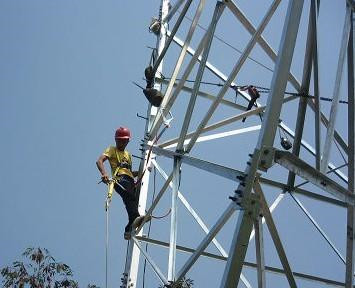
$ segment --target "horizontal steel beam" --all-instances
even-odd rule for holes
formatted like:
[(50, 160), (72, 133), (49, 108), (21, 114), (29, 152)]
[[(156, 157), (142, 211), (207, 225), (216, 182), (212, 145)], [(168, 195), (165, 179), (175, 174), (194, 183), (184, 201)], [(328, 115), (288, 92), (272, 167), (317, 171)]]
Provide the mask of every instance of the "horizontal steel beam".
[[(332, 198), (315, 193), (304, 189), (298, 188), (293, 188), (292, 193), (298, 194), (314, 200), (320, 201), (338, 206), (345, 208), (349, 205), (345, 202)], [(290, 187), (286, 184), (269, 179), (261, 177), (260, 176), (259, 180), (262, 184), (281, 189), (282, 190), (287, 191)]]
[[(218, 133), (198, 137), (196, 141), (196, 143), (198, 143), (222, 138), (227, 137), (238, 135), (246, 133), (260, 130), (261, 126), (262, 125), (256, 125), (254, 126), (247, 127), (245, 128), (237, 129), (229, 131)], [(172, 144), (168, 145), (165, 144), (167, 143), (162, 143), (159, 147), (168, 149), (171, 148), (178, 146), (175, 140)], [(184, 142), (184, 146), (188, 144), (189, 143), (191, 138), (187, 138)]]
[[(235, 181), (239, 181), (236, 177), (243, 177), (244, 173), (237, 170), (220, 165), (210, 162), (196, 158), (188, 156), (175, 152), (164, 149), (154, 146), (153, 145), (152, 150), (155, 154), (164, 156), (170, 158), (179, 157), (183, 163), (184, 163), (209, 172), (223, 177)], [(151, 147), (145, 143), (145, 149)]]
[[(319, 277), (307, 274), (297, 272), (293, 271), (294, 277), (304, 280), (309, 281), (326, 284), (327, 285), (331, 285), (334, 287), (344, 287), (345, 284), (341, 282), (329, 279)], [(140, 241), (159, 246), (167, 248), (169, 247), (169, 243), (154, 239), (145, 237), (136, 236), (135, 238)], [(226, 261), (227, 257), (222, 256), (211, 253), (206, 252), (202, 252), (200, 256), (207, 257), (213, 259), (222, 261)], [(279, 275), (285, 275), (284, 270), (270, 266), (265, 266), (265, 271)], [(176, 247), (179, 251), (187, 253), (194, 253), (196, 250), (185, 246), (177, 245)], [(245, 261), (243, 265), (245, 267), (254, 268), (252, 269), (257, 269), (257, 264), (255, 263)]]
[(354, 196), (346, 189), (310, 165), (291, 153), (285, 151), (275, 150), (274, 161), (289, 170), (293, 172), (299, 176), (307, 180), (320, 188), (325, 191), (329, 193), (338, 199), (347, 203), (351, 205), (355, 205)]
[[(244, 172), (210, 162), (189, 156), (180, 154), (164, 149), (154, 146), (152, 151), (157, 151), (159, 150), (161, 154), (155, 152), (156, 154), (170, 158), (172, 158), (178, 154), (182, 158), (182, 162), (188, 165), (207, 171), (234, 181), (240, 182), (236, 177), (239, 176), (244, 176)], [(335, 199), (325, 196), (303, 189), (299, 188), (295, 188), (292, 192), (315, 200), (324, 202), (342, 207), (347, 207), (347, 202), (342, 200)], [(284, 190), (288, 190), (289, 187), (286, 184), (262, 177), (259, 178), (260, 183), (277, 188)]]

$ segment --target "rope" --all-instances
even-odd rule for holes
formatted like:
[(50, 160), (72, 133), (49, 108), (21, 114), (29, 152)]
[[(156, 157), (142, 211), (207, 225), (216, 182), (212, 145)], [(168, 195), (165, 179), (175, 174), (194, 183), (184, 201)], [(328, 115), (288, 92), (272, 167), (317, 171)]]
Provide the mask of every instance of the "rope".
[(167, 212), (161, 216), (156, 216), (152, 215), (150, 216), (154, 219), (162, 219), (168, 216), (171, 212), (171, 208), (169, 208), (168, 212)]
[(105, 257), (105, 287), (108, 288), (108, 253), (109, 235), (109, 224), (108, 226), (109, 218), (109, 209), (106, 209), (106, 238)]
[[(108, 259), (109, 239), (109, 206), (112, 199), (112, 195), (114, 186), (114, 182), (115, 183), (113, 179), (110, 179), (108, 184), (107, 187), (107, 194), (105, 203), (106, 219), (105, 244), (105, 287), (107, 288), (108, 286)], [(101, 180), (99, 183), (100, 183), (103, 181)]]

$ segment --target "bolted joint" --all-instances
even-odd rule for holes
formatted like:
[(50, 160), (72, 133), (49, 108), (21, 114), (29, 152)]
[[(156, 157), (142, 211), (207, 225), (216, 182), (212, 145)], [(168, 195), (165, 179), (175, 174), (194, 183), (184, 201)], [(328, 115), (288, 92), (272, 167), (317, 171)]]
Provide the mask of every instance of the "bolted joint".
[(229, 196), (229, 199), (235, 202), (235, 200), (236, 202), (238, 198), (234, 196)]
[(240, 197), (244, 196), (243, 195), (243, 191), (241, 190), (235, 190), (235, 193)]
[(237, 179), (241, 181), (245, 181), (246, 176), (242, 176), (240, 175), (236, 177)]
[(236, 196), (229, 196), (229, 199), (236, 203), (237, 205), (241, 206), (241, 201), (242, 201), (240, 197)]
[(271, 147), (264, 146), (261, 150), (259, 163), (258, 168), (259, 169), (263, 171), (266, 171), (275, 164), (274, 163), (275, 148)]
[(243, 207), (246, 211), (248, 216), (249, 216), (256, 220), (257, 219), (259, 218), (261, 213), (260, 208), (260, 200), (258, 196), (259, 195), (251, 194), (250, 194), (247, 199), (244, 199), (243, 203)]

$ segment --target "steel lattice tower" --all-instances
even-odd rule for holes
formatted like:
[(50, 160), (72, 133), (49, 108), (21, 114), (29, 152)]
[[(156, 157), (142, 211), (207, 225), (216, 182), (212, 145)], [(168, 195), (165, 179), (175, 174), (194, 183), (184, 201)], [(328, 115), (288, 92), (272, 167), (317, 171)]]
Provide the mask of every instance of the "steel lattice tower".
[[(192, 270), (202, 272), (199, 258), (209, 258), (216, 275), (204, 275), (213, 288), (217, 278), (219, 287), (271, 287), (269, 274), (278, 274), (283, 287), (352, 287), (354, 266), (354, 141), (355, 137), (354, 112), (353, 14), (355, 2), (351, 0), (338, 0), (344, 11), (342, 19), (328, 18), (341, 27), (337, 49), (332, 55), (336, 64), (331, 68), (335, 76), (331, 84), (322, 82), (325, 67), (319, 52), (328, 49), (318, 37), (323, 28), (319, 24), (322, 13), (322, 1), (310, 0), (268, 1), (268, 7), (259, 11), (260, 17), (245, 14), (235, 0), (215, 1), (178, 0), (172, 5), (166, 0), (162, 0), (158, 23), (156, 56), (152, 65), (155, 73), (155, 89), (163, 91), (164, 97), (160, 107), (148, 107), (143, 156), (140, 169), (145, 172), (140, 191), (140, 213), (154, 214), (161, 206), (161, 212), (167, 205), (171, 210), (169, 220), (161, 220), (156, 237), (147, 234), (146, 224), (130, 242), (129, 250), (122, 287), (138, 287), (138, 267), (145, 258), (163, 286), (172, 287)], [(225, 33), (226, 42), (237, 39), (243, 49), (232, 57), (216, 39), (217, 33)], [(246, 111), (250, 96), (242, 86), (251, 84), (257, 87), (262, 95), (251, 110)], [(252, 67), (253, 55), (260, 55), (272, 67), (265, 77), (265, 67)], [(309, 256), (317, 268), (310, 271), (300, 265), (299, 257), (305, 260)], [(306, 222), (319, 235), (312, 249), (312, 233), (301, 229)], [(185, 207), (197, 225), (186, 222), (178, 207)], [(327, 246), (329, 255), (323, 259), (316, 255), (317, 246)], [(292, 151), (278, 142), (278, 133), (283, 140), (292, 139)], [(196, 208), (184, 198), (183, 189), (189, 190), (189, 197), (195, 199)], [(163, 129), (170, 112), (175, 116), (170, 128)], [(331, 214), (336, 224), (316, 220), (320, 216), (325, 218)], [(230, 71), (226, 74), (213, 65), (219, 61)], [(153, 181), (153, 171), (145, 167), (154, 168), (162, 177)], [(200, 228), (205, 234), (199, 238), (191, 226)], [(280, 36), (273, 38), (274, 45), (270, 44), (267, 37), (271, 32)], [(143, 248), (145, 242), (156, 248), (147, 251)], [(316, 217), (306, 207), (316, 207)], [(200, 23), (209, 24), (205, 31), (200, 28)], [(329, 236), (335, 228), (338, 239)], [(157, 141), (157, 136), (164, 130), (164, 135)], [(336, 280), (327, 269), (334, 270)], [(326, 107), (323, 100), (330, 100)], [(207, 216), (209, 225), (202, 218)]]

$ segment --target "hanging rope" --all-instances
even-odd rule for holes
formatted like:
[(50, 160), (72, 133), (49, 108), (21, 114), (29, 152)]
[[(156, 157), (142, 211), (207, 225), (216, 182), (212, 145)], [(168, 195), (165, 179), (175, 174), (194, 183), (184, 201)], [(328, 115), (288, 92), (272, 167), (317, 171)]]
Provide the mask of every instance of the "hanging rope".
[(108, 255), (109, 233), (109, 224), (108, 226), (109, 218), (109, 209), (106, 209), (106, 230), (105, 237), (106, 235), (105, 251), (105, 287), (107, 288), (108, 286)]
[[(107, 288), (108, 286), (108, 260), (109, 240), (109, 208), (112, 198), (113, 191), (115, 182), (114, 179), (111, 178), (108, 183), (107, 189), (108, 188), (105, 202), (106, 220), (105, 242), (105, 287)], [(98, 182), (101, 183), (102, 181)]]

